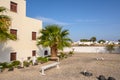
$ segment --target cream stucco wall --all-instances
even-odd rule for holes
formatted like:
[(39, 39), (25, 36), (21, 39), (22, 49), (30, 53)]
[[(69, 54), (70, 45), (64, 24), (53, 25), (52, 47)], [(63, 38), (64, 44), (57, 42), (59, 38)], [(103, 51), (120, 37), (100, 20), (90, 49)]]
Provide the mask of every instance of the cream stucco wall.
[[(38, 35), (40, 29), (42, 29), (42, 21), (27, 17), (26, 16), (26, 1), (24, 0), (0, 0), (0, 6), (3, 6), (7, 8), (8, 9), (6, 13), (3, 13), (11, 17), (12, 22), (12, 26), (11, 24), (10, 29), (16, 29), (17, 31), (17, 39), (18, 37), (17, 41), (9, 41), (5, 43), (0, 44), (0, 62), (5, 62), (5, 61), (9, 62), (10, 60), (10, 53), (12, 52), (16, 52), (17, 54), (17, 60), (21, 60), (22, 59), (26, 60), (28, 56), (29, 57), (32, 57), (32, 50), (36, 50), (37, 54), (37, 56), (39, 56), (41, 51), (39, 51), (39, 49), (36, 45), (36, 41), (32, 40), (32, 32), (36, 32), (38, 37), (39, 33)], [(13, 12), (10, 11), (10, 1), (12, 1), (16, 3), (17, 3), (17, 13)]]
[[(10, 10), (10, 3), (11, 1), (17, 3), (17, 13), (11, 12), (9, 12), (13, 14), (12, 15), (17, 15), (22, 16), (20, 17), (26, 16), (26, 1), (24, 0), (0, 0), (0, 6), (4, 6), (5, 7), (9, 10)], [(15, 16), (11, 16), (13, 17)]]

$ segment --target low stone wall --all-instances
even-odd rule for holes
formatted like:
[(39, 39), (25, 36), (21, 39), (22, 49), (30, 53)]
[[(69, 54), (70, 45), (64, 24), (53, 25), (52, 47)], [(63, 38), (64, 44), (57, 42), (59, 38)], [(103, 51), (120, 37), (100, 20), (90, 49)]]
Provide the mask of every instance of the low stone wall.
[[(109, 51), (107, 51), (105, 47), (93, 46), (76, 46), (78, 47), (73, 47), (67, 48), (69, 47), (63, 48), (65, 49), (62, 51), (67, 52), (74, 50), (74, 52), (81, 53), (109, 53)], [(120, 48), (116, 47), (115, 46), (115, 50), (111, 52), (114, 53), (120, 53)]]

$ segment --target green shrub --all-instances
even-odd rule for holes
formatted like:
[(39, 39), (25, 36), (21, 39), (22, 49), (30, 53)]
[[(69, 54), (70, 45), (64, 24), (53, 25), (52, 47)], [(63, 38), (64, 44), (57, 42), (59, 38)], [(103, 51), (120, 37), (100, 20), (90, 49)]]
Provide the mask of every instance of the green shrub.
[(37, 57), (37, 62), (40, 63), (42, 58), (43, 57)]
[(111, 52), (115, 50), (114, 46), (116, 45), (113, 44), (108, 44), (106, 47), (106, 49), (107, 51), (108, 49), (109, 53), (113, 53)]
[(16, 61), (18, 60), (12, 62), (12, 64), (13, 66), (18, 67), (20, 65), (20, 61)]
[(74, 54), (73, 50), (72, 52), (71, 50), (68, 54), (71, 56)]
[(60, 52), (59, 58), (62, 59), (67, 58), (67, 54), (66, 54), (62, 52)]
[(48, 58), (46, 57), (37, 57), (37, 62), (42, 63), (48, 62)]
[(26, 61), (24, 61), (23, 64), (25, 67), (29, 67), (30, 63)]
[(46, 57), (42, 57), (41, 60), (41, 62), (46, 63), (44, 62), (48, 62), (48, 58)]
[(33, 63), (32, 59), (31, 61), (30, 59), (29, 64), (32, 65)]
[(9, 68), (13, 67), (13, 64), (12, 63), (8, 63), (7, 68)]
[(8, 68), (8, 63), (6, 62), (2, 62), (4, 63), (0, 63), (0, 67), (1, 65), (3, 69)]
[(8, 65), (8, 71), (13, 71), (14, 69), (13, 65), (14, 64), (10, 63)]

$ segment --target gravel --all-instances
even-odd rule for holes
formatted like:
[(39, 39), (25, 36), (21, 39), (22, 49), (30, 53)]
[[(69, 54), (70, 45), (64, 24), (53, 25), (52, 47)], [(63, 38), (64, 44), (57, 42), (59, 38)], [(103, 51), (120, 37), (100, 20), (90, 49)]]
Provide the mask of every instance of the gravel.
[[(27, 68), (28, 67), (21, 69), (16, 69), (13, 71), (9, 71), (5, 70), (4, 72), (0, 73), (0, 80), (98, 80), (99, 75), (103, 75), (107, 78), (109, 77), (113, 77), (117, 80), (119, 80), (120, 78), (120, 54), (116, 54), (100, 53), (77, 53), (72, 56), (62, 60), (60, 60), (60, 69), (57, 69), (56, 67), (46, 70), (45, 73), (47, 75), (43, 76), (41, 75), (40, 71), (40, 67), (54, 62), (51, 61), (47, 62), (48, 63), (40, 64), (35, 66), (31, 66)], [(84, 75), (80, 73), (86, 71), (92, 73), (92, 76), (84, 76)], [(101, 58), (101, 57), (105, 59), (103, 60), (98, 60), (95, 58)]]

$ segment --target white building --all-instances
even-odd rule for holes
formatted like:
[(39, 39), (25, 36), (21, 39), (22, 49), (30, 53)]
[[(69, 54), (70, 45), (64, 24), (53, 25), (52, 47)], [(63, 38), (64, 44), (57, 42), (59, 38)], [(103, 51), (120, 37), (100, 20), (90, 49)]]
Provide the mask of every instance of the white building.
[(91, 45), (95, 43), (92, 42), (79, 42), (79, 45)]
[[(17, 37), (17, 41), (11, 41), (11, 40), (5, 43), (0, 44), (0, 62), (7, 62), (15, 60), (25, 60), (29, 57), (37, 56), (42, 55), (43, 55), (44, 51), (36, 46), (36, 39), (39, 34), (38, 34), (40, 29), (42, 29), (42, 21), (27, 17), (26, 16), (26, 0), (0, 0), (0, 6), (2, 6), (8, 9), (7, 12), (6, 12), (2, 14), (5, 14), (11, 17), (12, 21), (12, 25), (10, 27), (10, 33), (15, 34)], [(44, 48), (45, 52), (45, 54), (48, 54), (47, 49)]]

